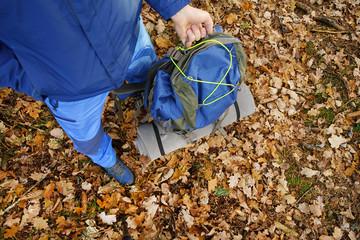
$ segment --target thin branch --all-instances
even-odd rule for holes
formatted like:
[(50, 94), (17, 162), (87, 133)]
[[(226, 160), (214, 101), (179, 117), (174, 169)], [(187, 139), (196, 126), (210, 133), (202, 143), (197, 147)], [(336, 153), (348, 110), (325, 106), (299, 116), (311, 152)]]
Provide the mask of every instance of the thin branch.
[(40, 182), (46, 178), (49, 173), (47, 173), (44, 177), (39, 180), (31, 187), (16, 201), (10, 206), (3, 211), (0, 216), (2, 217), (4, 214), (10, 210), (20, 202), (24, 196), (37, 186)]
[(353, 32), (349, 31), (335, 31), (327, 30), (317, 29), (313, 29), (309, 31), (314, 32), (322, 33), (337, 34), (343, 34), (347, 33), (348, 34)]

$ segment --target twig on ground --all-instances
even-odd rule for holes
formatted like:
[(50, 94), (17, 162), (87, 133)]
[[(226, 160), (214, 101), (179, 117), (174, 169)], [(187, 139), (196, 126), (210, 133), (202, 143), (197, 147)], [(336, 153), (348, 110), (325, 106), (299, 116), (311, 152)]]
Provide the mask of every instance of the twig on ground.
[[(337, 23), (333, 20), (323, 15), (319, 15), (315, 13), (316, 14), (314, 17), (315, 20), (324, 24), (330, 27), (332, 27), (340, 31), (346, 31), (346, 28), (345, 28)], [(314, 10), (316, 13), (316, 10), (312, 7), (305, 3), (301, 2), (296, 2), (296, 6), (304, 11), (308, 14), (311, 14)]]
[(33, 189), (43, 180), (47, 177), (49, 173), (46, 173), (46, 175), (35, 183), (32, 187), (31, 187), (16, 201), (2, 212), (0, 216), (2, 216), (7, 212), (10, 210), (20, 202), (23, 198), (25, 196)]
[(317, 177), (314, 183), (312, 183), (312, 184), (300, 197), (289, 209), (290, 210), (296, 206), (308, 192), (310, 192), (316, 184), (318, 180), (318, 179)]
[(351, 31), (333, 31), (329, 30), (317, 29), (313, 29), (309, 31), (313, 32), (324, 33), (334, 34), (338, 34), (351, 33)]

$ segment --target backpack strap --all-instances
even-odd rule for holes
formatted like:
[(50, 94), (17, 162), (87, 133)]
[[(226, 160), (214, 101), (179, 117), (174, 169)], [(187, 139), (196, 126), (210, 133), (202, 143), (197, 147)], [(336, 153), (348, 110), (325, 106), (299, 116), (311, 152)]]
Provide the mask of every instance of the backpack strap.
[(146, 82), (140, 82), (138, 83), (127, 83), (120, 86), (120, 87), (113, 90), (111, 91), (115, 94), (125, 94), (132, 93), (136, 92), (143, 91), (145, 90)]

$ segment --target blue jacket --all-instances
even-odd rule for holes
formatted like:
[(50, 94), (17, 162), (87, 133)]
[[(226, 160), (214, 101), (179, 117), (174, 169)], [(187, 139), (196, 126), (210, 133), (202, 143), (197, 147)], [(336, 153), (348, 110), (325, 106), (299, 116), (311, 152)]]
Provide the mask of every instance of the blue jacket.
[[(142, 0), (53, 0), (49, 1), (41, 0), (1, 0), (0, 7), (0, 86), (10, 87), (17, 91), (23, 92), (39, 100), (43, 100), (47, 97), (57, 100), (66, 101), (74, 101), (97, 95), (121, 86), (132, 57), (135, 46), (139, 28), (138, 21), (142, 5)], [(189, 0), (146, 0), (163, 18), (167, 20), (182, 8), (189, 3)]]

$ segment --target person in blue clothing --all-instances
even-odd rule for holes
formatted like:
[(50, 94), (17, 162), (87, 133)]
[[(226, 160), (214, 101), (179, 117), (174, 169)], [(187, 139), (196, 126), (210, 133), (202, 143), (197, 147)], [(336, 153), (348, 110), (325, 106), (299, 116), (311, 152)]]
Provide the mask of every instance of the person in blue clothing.
[[(155, 52), (141, 19), (140, 14), (142, 6), (142, 0), (106, 0), (101, 1), (63, 0), (46, 1), (40, 0), (24, 1), (2, 0), (0, 4), (0, 87), (10, 87), (17, 91), (23, 92), (37, 99), (45, 102), (60, 125), (72, 140), (76, 150), (90, 157), (92, 161), (105, 169), (107, 173), (122, 184), (134, 184), (134, 176), (130, 169), (119, 160), (111, 144), (111, 138), (104, 132), (101, 120), (102, 109), (110, 90), (120, 87), (126, 78), (130, 82), (142, 81), (144, 74), (156, 59)], [(155, 9), (165, 20), (172, 20), (180, 38), (188, 47), (194, 41), (199, 39), (212, 32), (213, 24), (211, 17), (207, 12), (190, 6), (190, 0), (147, 0), (151, 7)]]

